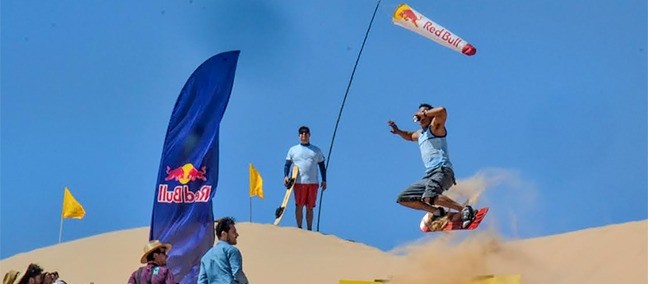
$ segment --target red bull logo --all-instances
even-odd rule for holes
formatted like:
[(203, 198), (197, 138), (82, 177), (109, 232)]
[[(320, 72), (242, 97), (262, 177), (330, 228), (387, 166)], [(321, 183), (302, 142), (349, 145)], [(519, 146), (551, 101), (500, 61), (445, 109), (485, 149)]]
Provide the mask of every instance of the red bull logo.
[(427, 18), (412, 8), (405, 4), (401, 4), (394, 12), (392, 19), (393, 23), (424, 36), (440, 44), (469, 56), (476, 54), (476, 48), (448, 30)]
[(397, 15), (405, 21), (408, 21), (413, 23), (415, 27), (419, 28), (418, 27), (417, 21), (420, 20), (420, 17), (417, 17), (416, 13), (413, 10), (409, 9), (404, 9), (400, 11), (401, 12)]
[(181, 167), (173, 169), (167, 166), (167, 175), (164, 180), (166, 181), (175, 180), (182, 184), (186, 184), (191, 181), (194, 181), (198, 179), (206, 181), (206, 167), (203, 166), (200, 171), (195, 168), (192, 163), (187, 163)]
[(188, 183), (198, 180), (206, 181), (206, 168), (204, 165), (199, 171), (192, 163), (188, 163), (180, 167), (171, 169), (168, 165), (166, 171), (167, 175), (164, 179), (164, 181), (176, 181), (181, 184), (176, 186), (171, 191), (168, 184), (159, 184), (157, 199), (158, 202), (165, 203), (183, 203), (208, 202), (211, 194), (211, 185), (202, 185), (198, 191), (191, 191)]

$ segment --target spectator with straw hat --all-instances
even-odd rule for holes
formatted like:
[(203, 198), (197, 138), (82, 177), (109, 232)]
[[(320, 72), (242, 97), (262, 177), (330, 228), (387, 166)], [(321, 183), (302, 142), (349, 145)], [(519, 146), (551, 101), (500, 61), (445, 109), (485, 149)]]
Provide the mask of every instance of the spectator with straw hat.
[(20, 272), (19, 272), (15, 270), (11, 270), (5, 274), (3, 280), (3, 284), (14, 284), (15, 281)]
[(139, 261), (143, 264), (146, 264), (146, 266), (141, 267), (132, 273), (128, 281), (129, 284), (175, 284), (173, 273), (167, 267), (167, 255), (172, 246), (169, 244), (163, 243), (158, 240), (150, 240), (144, 247), (144, 253)]

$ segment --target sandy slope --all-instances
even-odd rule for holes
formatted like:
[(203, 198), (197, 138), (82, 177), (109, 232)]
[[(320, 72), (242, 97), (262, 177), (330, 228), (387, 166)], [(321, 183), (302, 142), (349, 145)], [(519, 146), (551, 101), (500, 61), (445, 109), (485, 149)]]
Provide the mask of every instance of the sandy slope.
[[(445, 284), (458, 283), (473, 276), (483, 274), (521, 274), (523, 283), (648, 283), (648, 221), (644, 220), (533, 239), (504, 242), (491, 232), (483, 230), (471, 235), (468, 239), (456, 240), (447, 235), (408, 245), (388, 253), (363, 244), (346, 241), (333, 236), (264, 224), (241, 223), (237, 225), (240, 234), (239, 245), (244, 257), (244, 268), (251, 283), (337, 283), (339, 279), (360, 279), (391, 278), (393, 283), (430, 283)], [(29, 262), (37, 262), (48, 270), (58, 270), (63, 279), (71, 283), (125, 283), (130, 273), (139, 266), (138, 258), (148, 235), (148, 228), (138, 228), (99, 235), (19, 254), (0, 261), (0, 269), (3, 274), (10, 269), (23, 271)]]

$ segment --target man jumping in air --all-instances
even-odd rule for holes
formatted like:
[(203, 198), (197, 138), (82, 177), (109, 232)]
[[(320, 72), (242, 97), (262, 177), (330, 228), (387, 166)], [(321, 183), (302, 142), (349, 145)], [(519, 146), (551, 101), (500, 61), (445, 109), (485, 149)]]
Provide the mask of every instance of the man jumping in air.
[(433, 216), (428, 220), (433, 221), (449, 214), (444, 207), (460, 211), (462, 222), (462, 227), (466, 228), (474, 218), (474, 210), (470, 205), (463, 206), (441, 193), (450, 188), (455, 182), (453, 169), (450, 161), (446, 139), (447, 133), (445, 126), (447, 115), (446, 109), (442, 107), (435, 108), (425, 103), (420, 105), (413, 119), (420, 124), (421, 129), (416, 131), (404, 131), (399, 129), (395, 122), (389, 120), (388, 124), (391, 128), (391, 132), (408, 141), (418, 142), (421, 154), (426, 170), (424, 177), (408, 187), (399, 194), (397, 201), (401, 205), (411, 208), (426, 211)]

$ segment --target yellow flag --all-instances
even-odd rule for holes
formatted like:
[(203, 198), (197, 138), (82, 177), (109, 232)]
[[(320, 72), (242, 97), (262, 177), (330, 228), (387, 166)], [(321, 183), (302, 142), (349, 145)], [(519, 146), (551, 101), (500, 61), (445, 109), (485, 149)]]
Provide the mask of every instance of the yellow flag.
[(264, 198), (263, 187), (263, 181), (261, 176), (251, 163), (249, 165), (249, 170), (250, 192), (250, 197), (257, 196), (258, 196), (263, 199)]
[(478, 277), (467, 283), (465, 284), (517, 284), (521, 283), (521, 276), (519, 275), (485, 275), (487, 276), (482, 276)]
[(69, 218), (82, 219), (85, 215), (85, 211), (81, 204), (75, 199), (67, 187), (65, 187), (64, 194), (62, 212), (62, 218)]

